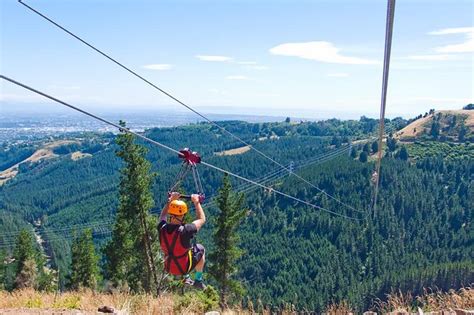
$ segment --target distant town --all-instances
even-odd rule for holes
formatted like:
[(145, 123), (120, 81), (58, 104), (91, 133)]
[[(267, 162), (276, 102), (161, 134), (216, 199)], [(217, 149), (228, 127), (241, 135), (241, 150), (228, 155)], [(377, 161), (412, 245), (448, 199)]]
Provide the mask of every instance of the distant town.
[[(73, 135), (85, 132), (98, 132), (102, 133), (111, 132), (118, 132), (115, 128), (102, 123), (80, 114), (63, 114), (57, 115), (53, 114), (27, 115), (25, 112), (20, 114), (0, 114), (0, 143), (17, 143), (33, 141), (47, 137), (70, 134)], [(118, 122), (121, 120), (125, 120), (132, 130), (137, 131), (143, 131), (150, 128), (163, 127), (169, 127), (201, 122), (203, 119), (191, 113), (163, 113), (151, 112), (153, 113), (127, 114), (122, 115), (116, 114), (104, 114), (103, 117), (114, 122)], [(250, 122), (262, 122), (283, 121), (285, 117), (260, 116), (238, 115), (210, 114), (208, 117), (213, 120), (242, 120)]]

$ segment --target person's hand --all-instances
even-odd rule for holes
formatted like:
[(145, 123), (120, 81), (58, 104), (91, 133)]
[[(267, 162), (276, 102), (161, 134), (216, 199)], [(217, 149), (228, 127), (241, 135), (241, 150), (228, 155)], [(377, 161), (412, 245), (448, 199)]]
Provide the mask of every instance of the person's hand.
[(199, 194), (192, 194), (191, 197), (191, 201), (195, 204), (200, 203), (200, 198)]
[(174, 200), (178, 200), (180, 198), (181, 194), (178, 192), (171, 192), (170, 197), (169, 195), (168, 201), (170, 202)]

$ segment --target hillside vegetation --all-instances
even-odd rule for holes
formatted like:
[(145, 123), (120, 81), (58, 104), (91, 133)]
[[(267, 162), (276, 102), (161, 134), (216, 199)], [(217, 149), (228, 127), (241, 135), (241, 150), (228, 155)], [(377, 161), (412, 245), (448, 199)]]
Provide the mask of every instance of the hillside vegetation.
[(446, 141), (469, 142), (474, 143), (474, 110), (462, 109), (464, 110), (443, 110), (437, 111), (433, 110), (417, 117), (409, 124), (399, 131), (395, 133), (395, 137), (403, 141), (426, 140), (428, 139)]
[[(199, 152), (209, 162), (254, 180), (273, 174), (265, 184), (349, 218), (337, 216), (246, 185), (236, 180), (232, 182), (234, 190), (244, 190), (247, 215), (238, 230), (244, 255), (237, 264), (237, 278), (243, 282), (248, 297), (241, 301), (245, 308), (257, 307), (277, 310), (289, 305), (299, 310), (323, 311), (332, 303), (345, 303), (357, 311), (369, 309), (377, 298), (384, 299), (388, 293), (400, 290), (418, 295), (423, 293), (424, 288), (457, 289), (474, 282), (474, 250), (472, 220), (474, 205), (474, 160), (467, 154), (459, 154), (457, 159), (446, 158), (441, 148), (439, 154), (413, 153), (394, 138), (389, 138), (382, 166), (379, 201), (375, 217), (372, 212), (371, 203), (373, 192), (371, 181), (374, 166), (367, 157), (378, 151), (377, 143), (355, 141), (369, 139), (376, 131), (378, 121), (364, 117), (357, 121), (330, 120), (314, 123), (276, 123), (252, 124), (241, 122), (223, 122), (223, 126), (284, 165), (292, 165), (297, 173), (336, 199), (334, 199), (285, 172), (276, 173), (278, 167), (261, 158), (253, 150), (230, 155), (214, 154), (243, 147), (210, 124), (148, 130), (145, 135), (176, 148), (189, 147)], [(117, 207), (119, 171), (123, 164), (115, 154), (117, 149), (112, 135), (96, 135), (82, 141), (80, 145), (68, 145), (57, 149), (55, 158), (20, 166), (18, 175), (0, 187), (0, 248), (5, 261), (13, 255), (13, 247), (20, 228), (25, 227), (46, 241), (39, 249), (49, 256), (52, 269), (59, 270), (59, 288), (64, 289), (68, 285), (71, 261), (70, 246), (73, 232), (91, 228), (98, 253), (109, 237)], [(165, 202), (168, 190), (180, 166), (179, 158), (158, 148), (146, 145), (149, 149), (147, 156), (157, 174), (152, 190), (156, 205), (151, 212), (156, 214)], [(212, 252), (213, 217), (218, 213), (212, 198), (222, 181), (222, 174), (201, 166), (200, 170), (209, 203), (205, 207), (210, 220), (199, 235), (199, 240)], [(14, 288), (12, 276), (15, 263), (5, 264), (0, 278), (8, 291)], [(386, 122), (388, 130), (399, 130), (407, 124), (402, 118)], [(79, 152), (93, 154), (86, 158), (71, 160), (70, 153)], [(183, 188), (192, 193), (192, 183), (186, 182)], [(318, 159), (321, 154), (331, 153), (327, 159)], [(437, 121), (441, 126), (446, 119), (441, 116)], [(3, 153), (10, 162), (16, 158)], [(106, 288), (106, 277), (99, 287)]]

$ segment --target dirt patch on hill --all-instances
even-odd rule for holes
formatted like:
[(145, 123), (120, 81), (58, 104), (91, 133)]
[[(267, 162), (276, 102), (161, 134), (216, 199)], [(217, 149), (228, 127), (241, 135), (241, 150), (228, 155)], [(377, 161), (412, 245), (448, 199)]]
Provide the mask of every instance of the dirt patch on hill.
[(18, 174), (19, 170), (19, 165), (23, 163), (27, 163), (29, 162), (34, 163), (38, 162), (42, 160), (50, 159), (59, 156), (53, 152), (53, 149), (63, 145), (74, 144), (74, 143), (78, 144), (81, 142), (74, 140), (59, 140), (52, 142), (46, 144), (41, 148), (34, 152), (31, 156), (20, 162), (1, 172), (0, 173), (0, 185), (2, 185), (9, 180), (13, 178)]
[(424, 117), (416, 120), (411, 123), (399, 131), (393, 136), (398, 139), (403, 138), (410, 138), (415, 137), (424, 133), (426, 128), (427, 128), (426, 125), (432, 120), (433, 116), (433, 114)]
[(233, 149), (223, 151), (215, 153), (216, 155), (221, 156), (237, 155), (242, 154), (250, 150), (251, 148), (250, 144), (249, 146), (245, 146)]
[(88, 153), (83, 153), (79, 151), (78, 151), (71, 153), (71, 159), (75, 161), (83, 158), (90, 157), (93, 155)]
[(441, 110), (422, 118), (416, 120), (411, 123), (399, 131), (393, 136), (396, 138), (402, 140), (415, 138), (427, 132), (430, 127), (431, 122), (433, 121), (433, 117), (439, 113), (446, 115), (446, 114), (465, 117), (464, 123), (470, 130), (474, 132), (474, 110)]

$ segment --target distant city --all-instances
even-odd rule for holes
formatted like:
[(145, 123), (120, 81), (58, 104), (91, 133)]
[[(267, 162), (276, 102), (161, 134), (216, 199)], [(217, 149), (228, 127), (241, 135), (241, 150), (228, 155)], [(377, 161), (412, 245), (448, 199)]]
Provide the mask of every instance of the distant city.
[[(54, 114), (48, 113), (44, 114), (8, 113), (0, 113), (0, 143), (11, 142), (36, 140), (47, 137), (86, 132), (118, 132), (115, 128), (81, 114), (77, 114), (73, 113), (69, 114)], [(201, 122), (205, 120), (200, 117), (191, 113), (179, 112), (172, 113), (158, 112), (152, 112), (148, 113), (128, 114), (103, 114), (102, 117), (116, 123), (122, 120), (126, 121), (128, 126), (135, 131), (143, 131), (150, 128), (161, 127), (169, 127)], [(214, 121), (233, 120), (241, 120), (251, 122), (263, 122), (282, 121), (287, 117), (214, 114), (208, 114), (208, 118)]]

